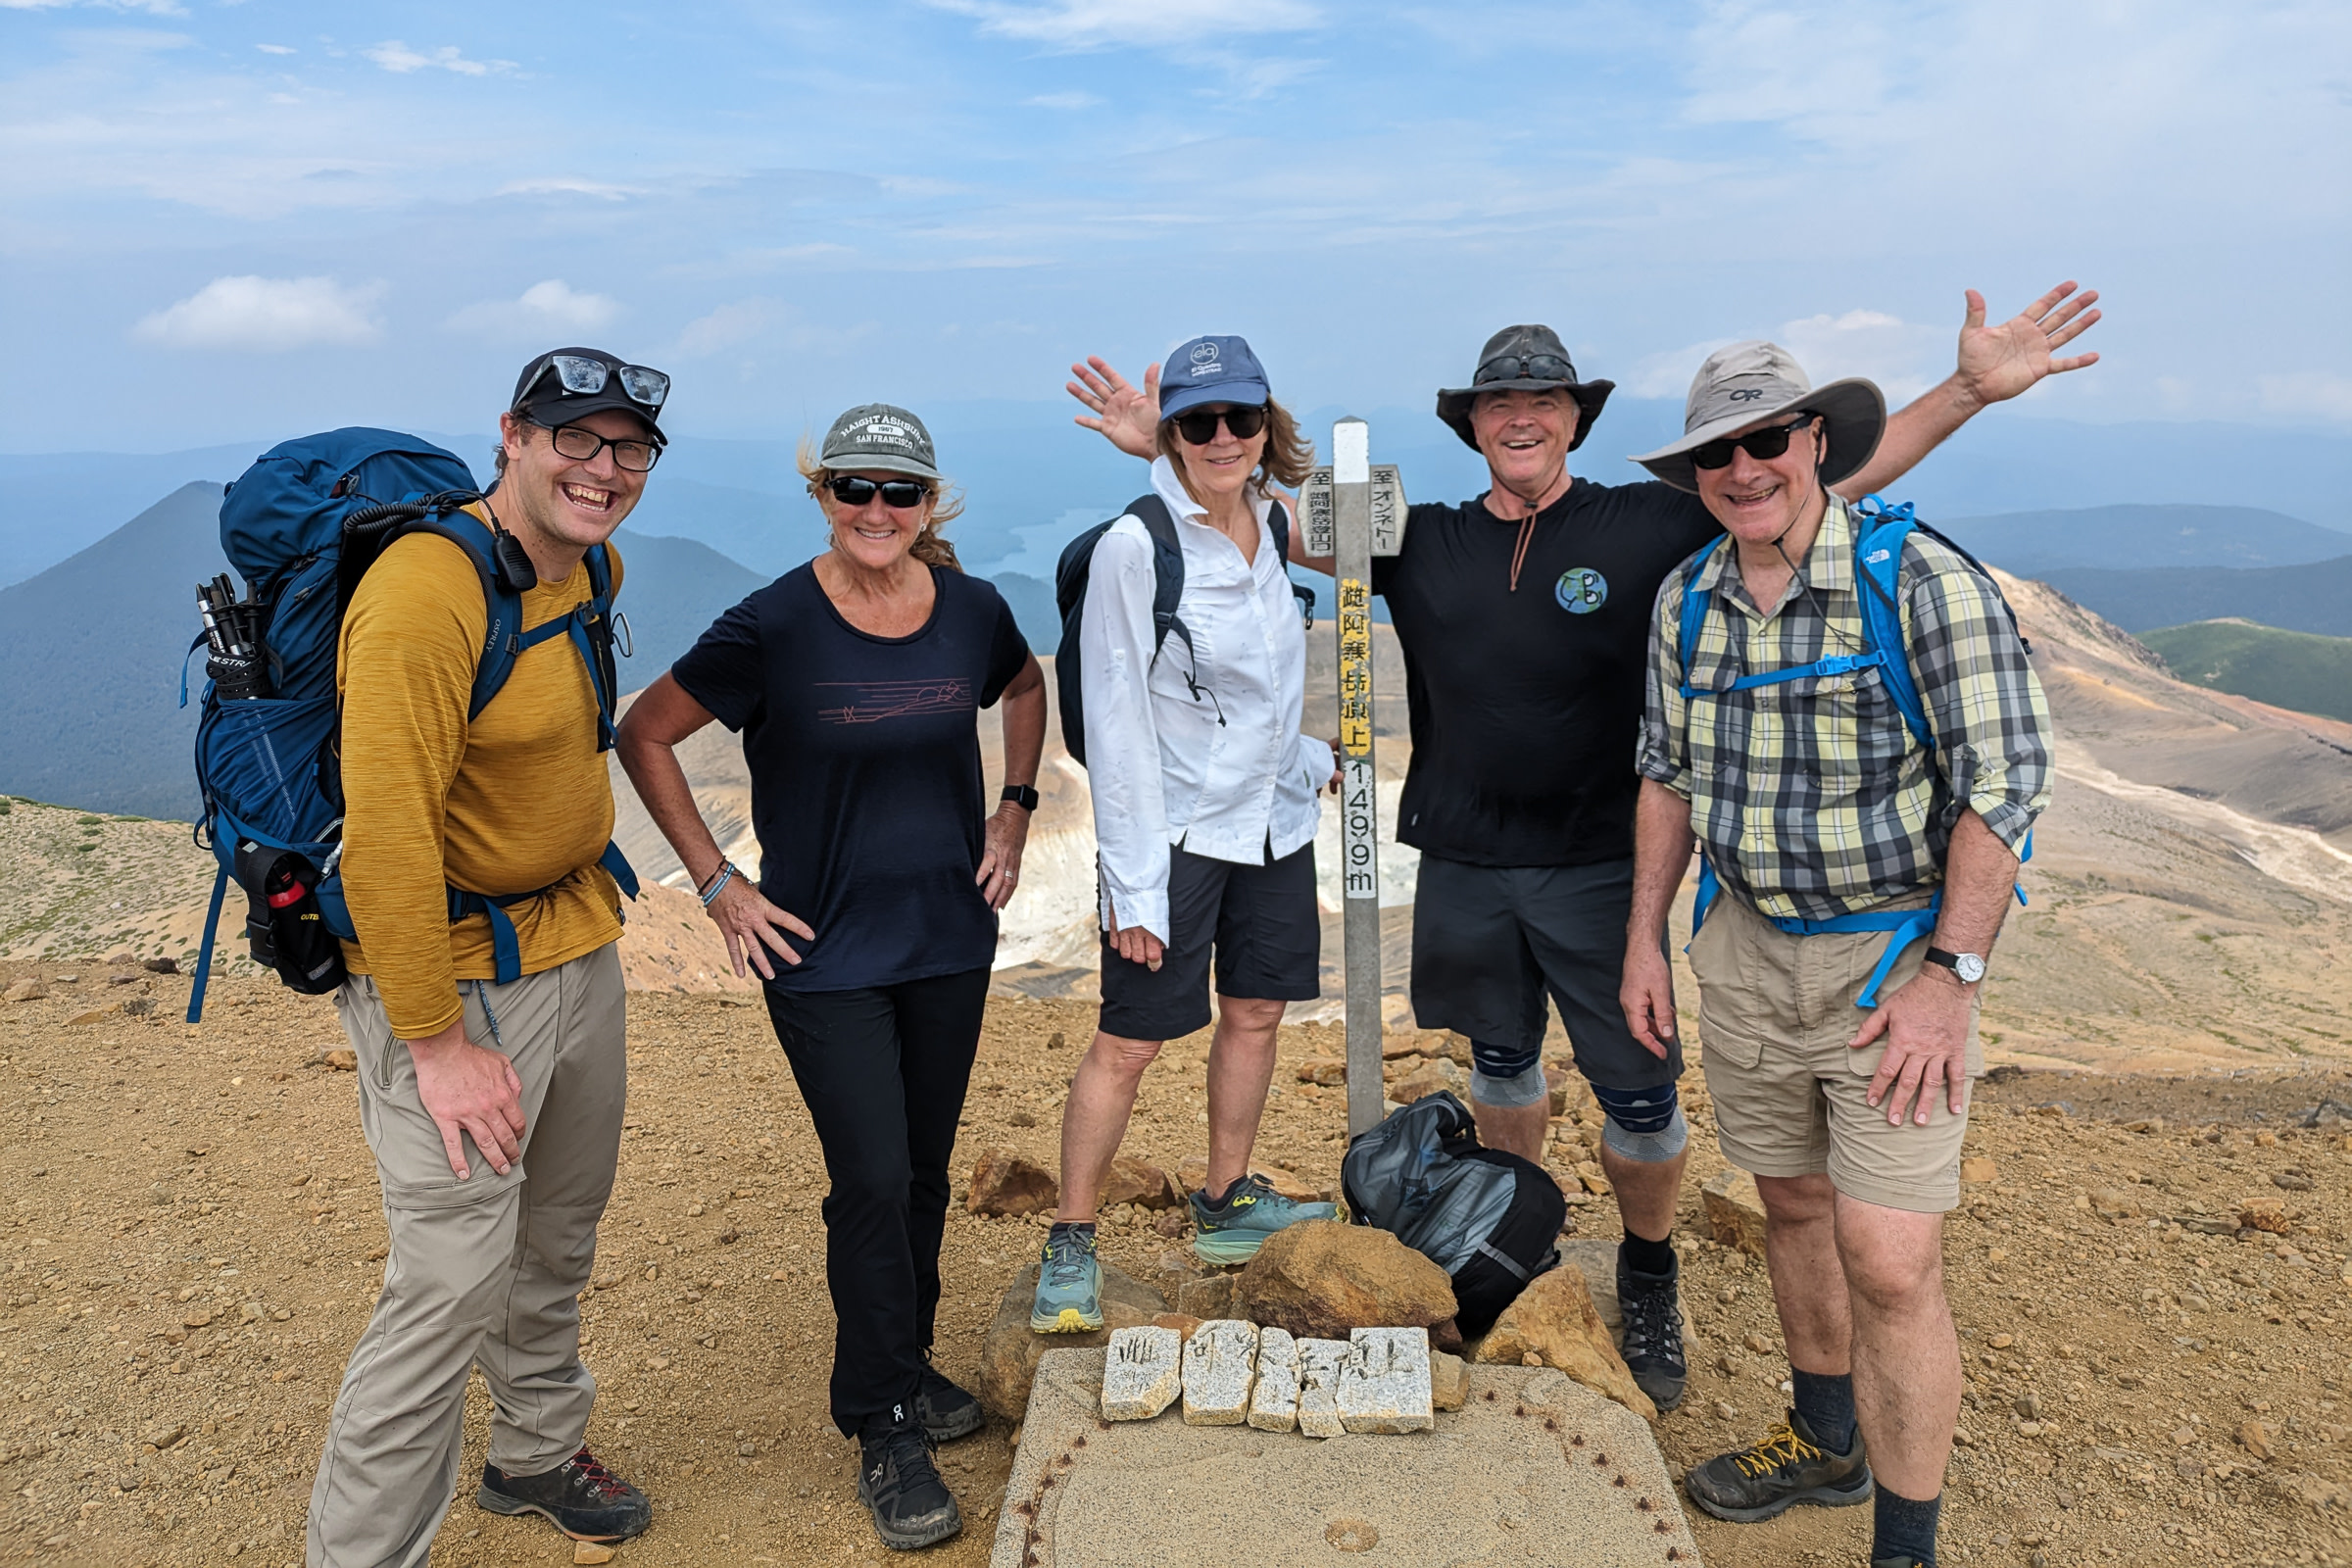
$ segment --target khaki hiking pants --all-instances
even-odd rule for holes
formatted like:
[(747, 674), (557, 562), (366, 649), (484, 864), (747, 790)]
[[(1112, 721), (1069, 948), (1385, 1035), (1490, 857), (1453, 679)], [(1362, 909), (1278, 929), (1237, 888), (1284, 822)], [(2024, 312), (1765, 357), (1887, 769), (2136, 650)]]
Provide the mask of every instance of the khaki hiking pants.
[(421, 1105), (410, 1054), (390, 1033), (374, 982), (355, 975), (337, 992), (337, 1008), (358, 1057), (362, 1126), (377, 1162), (391, 1243), (382, 1294), (347, 1366), (314, 1486), (306, 1538), (309, 1568), (414, 1568), (424, 1563), (458, 1481), (468, 1369), (481, 1367), (494, 1403), (487, 1459), (512, 1474), (537, 1475), (565, 1461), (582, 1446), (596, 1384), (579, 1357), (577, 1295), (591, 1278), (598, 1225), (612, 1188), (626, 1092), (624, 987), (616, 947), (611, 946), (510, 985), (461, 982), (466, 1032), (476, 1045), (505, 1052), (519, 1077), (526, 1125), (521, 1155), (502, 1178), (466, 1138), (469, 1180), (456, 1179), (434, 1123)]

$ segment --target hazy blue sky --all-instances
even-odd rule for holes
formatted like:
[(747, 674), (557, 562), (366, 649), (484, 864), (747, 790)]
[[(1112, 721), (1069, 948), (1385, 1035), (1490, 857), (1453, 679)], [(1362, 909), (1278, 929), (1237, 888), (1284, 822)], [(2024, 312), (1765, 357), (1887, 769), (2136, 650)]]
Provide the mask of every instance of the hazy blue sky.
[(1423, 407), (1495, 325), (1532, 318), (1558, 325), (1586, 371), (1677, 398), (1706, 345), (1750, 333), (1782, 336), (1823, 376), (1864, 370), (1907, 392), (1942, 370), (1966, 285), (2011, 312), (2050, 280), (2078, 275), (2107, 296), (2102, 367), (2036, 394), (2034, 413), (2091, 419), (2200, 417), (2351, 430), (2352, 6), (2328, 3), (1509, 3), (1450, 6), (1271, 0), (879, 0), (861, 4), (295, 4), (280, 0), (0, 0), (1, 450), (177, 448), (360, 420), (449, 430), (484, 424), (529, 351), (586, 339), (674, 371), (673, 428), (715, 436), (791, 435), (853, 401), (1053, 397), (1071, 355), (1096, 348), (1135, 367), (1192, 331), (1244, 331), (1298, 406)]

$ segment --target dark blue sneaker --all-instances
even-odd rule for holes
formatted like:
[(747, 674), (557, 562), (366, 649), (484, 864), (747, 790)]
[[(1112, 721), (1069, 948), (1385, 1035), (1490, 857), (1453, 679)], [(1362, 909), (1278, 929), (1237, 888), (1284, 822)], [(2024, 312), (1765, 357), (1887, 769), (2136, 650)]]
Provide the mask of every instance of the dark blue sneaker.
[(1335, 1218), (1336, 1205), (1326, 1202), (1300, 1203), (1279, 1196), (1263, 1176), (1252, 1173), (1234, 1183), (1223, 1203), (1210, 1207), (1204, 1190), (1190, 1193), (1188, 1200), (1197, 1231), (1194, 1249), (1200, 1260), (1219, 1267), (1247, 1263), (1272, 1234), (1300, 1222)]
[(512, 1476), (486, 1463), (475, 1502), (484, 1510), (508, 1516), (536, 1512), (550, 1520), (564, 1534), (576, 1540), (600, 1543), (623, 1541), (643, 1533), (651, 1523), (650, 1501), (640, 1491), (609, 1473), (583, 1446), (571, 1458), (554, 1469), (535, 1476)]

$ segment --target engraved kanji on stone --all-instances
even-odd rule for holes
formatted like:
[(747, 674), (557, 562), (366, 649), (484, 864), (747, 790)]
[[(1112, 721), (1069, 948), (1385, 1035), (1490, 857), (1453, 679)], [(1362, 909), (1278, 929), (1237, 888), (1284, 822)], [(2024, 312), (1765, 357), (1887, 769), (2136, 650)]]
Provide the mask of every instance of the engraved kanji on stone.
[(1181, 1391), (1182, 1339), (1174, 1329), (1147, 1326), (1113, 1330), (1105, 1359), (1102, 1402), (1102, 1416), (1112, 1421), (1152, 1419), (1165, 1410)]
[(1183, 1419), (1190, 1426), (1241, 1425), (1247, 1417), (1254, 1375), (1258, 1336), (1256, 1326), (1245, 1320), (1219, 1319), (1201, 1324), (1185, 1343), (1182, 1356)]
[(1425, 1328), (1360, 1328), (1351, 1332), (1351, 1353), (1339, 1372), (1338, 1410), (1344, 1428), (1350, 1433), (1397, 1434), (1428, 1430), (1434, 1426), (1428, 1335)]
[(1299, 1370), (1297, 1343), (1287, 1331), (1269, 1326), (1259, 1331), (1256, 1370), (1248, 1417), (1250, 1427), (1272, 1432), (1287, 1432), (1297, 1429), (1298, 1415)]
[(1297, 1340), (1299, 1389), (1298, 1406), (1298, 1429), (1310, 1437), (1327, 1438), (1341, 1436), (1346, 1430), (1339, 1411), (1338, 1395), (1342, 1367), (1350, 1358), (1352, 1348), (1348, 1342), (1308, 1338)]

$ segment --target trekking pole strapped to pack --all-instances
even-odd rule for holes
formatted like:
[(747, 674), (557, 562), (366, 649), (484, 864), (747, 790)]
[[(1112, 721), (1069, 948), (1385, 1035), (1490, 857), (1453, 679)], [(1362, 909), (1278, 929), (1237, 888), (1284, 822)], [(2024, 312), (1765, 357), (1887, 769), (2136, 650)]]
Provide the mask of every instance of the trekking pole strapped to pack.
[[(1912, 670), (1901, 621), (1898, 575), (1904, 544), (1913, 531), (1923, 531), (1954, 552), (1989, 583), (1990, 575), (1973, 555), (1916, 517), (1911, 502), (1890, 506), (1872, 493), (1849, 507), (1854, 519), (1856, 591), (1864, 632), (1864, 653), (1829, 656), (1806, 664), (1742, 675), (1724, 687), (1701, 689), (1690, 683), (1695, 649), (1713, 596), (1710, 590), (1687, 587), (1681, 607), (1678, 635), (1683, 673), (1679, 693), (1686, 702), (1718, 699), (1728, 694), (1811, 677), (1834, 677), (1877, 669), (1886, 692), (1919, 748), (1932, 756), (1938, 746)], [(1933, 934), (1942, 904), (1942, 888), (1937, 888), (1927, 906), (1917, 909), (1857, 912), (1824, 919), (1763, 916), (1791, 936), (1887, 931), (1889, 942), (1855, 1004), (1864, 1009), (1879, 1005), (1879, 988), (1904, 950)], [(1691, 930), (1694, 938), (1722, 888), (1714, 867), (1702, 851)], [(1729, 537), (1719, 534), (1692, 558), (1688, 581), (1694, 585), (1710, 557)], [(2018, 858), (2031, 859), (2032, 837), (2029, 831)], [(2015, 630), (2015, 612), (1995, 587)], [(2014, 890), (2020, 906), (2029, 902), (2021, 883)]]
[[(411, 435), (353, 426), (283, 443), (265, 454), (226, 491), (220, 515), (223, 551), (248, 584), (238, 625), (253, 673), (234, 682), (207, 681), (194, 760), (205, 806), (195, 836), (220, 861), (186, 1018), (199, 1021), (225, 892), (232, 878), (247, 892), (252, 955), (295, 990), (317, 995), (339, 987), (346, 975), (339, 942), (357, 940), (339, 879), (344, 814), (339, 760), (338, 648), (342, 619), (365, 573), (391, 544), (412, 532), (434, 533), (465, 549), (482, 583), (488, 625), (467, 707), (469, 723), (502, 689), (520, 652), (554, 636), (569, 635), (588, 670), (598, 705), (598, 750), (611, 749), (615, 694), (610, 557), (602, 544), (586, 553), (592, 597), (571, 612), (524, 632), (521, 598), (498, 571), (491, 532), (461, 510), (480, 498), (469, 469), (455, 455)], [(450, 918), (489, 915), (500, 984), (519, 978), (518, 945), (505, 907), (547, 892), (483, 894), (451, 888)], [(616, 846), (609, 844), (601, 862), (630, 899), (637, 896), (637, 880)], [(189, 652), (219, 635), (210, 623)]]

